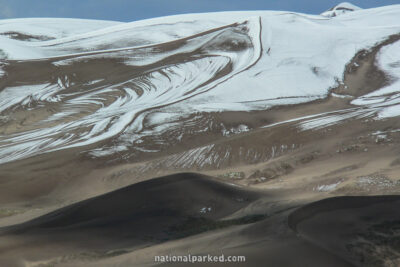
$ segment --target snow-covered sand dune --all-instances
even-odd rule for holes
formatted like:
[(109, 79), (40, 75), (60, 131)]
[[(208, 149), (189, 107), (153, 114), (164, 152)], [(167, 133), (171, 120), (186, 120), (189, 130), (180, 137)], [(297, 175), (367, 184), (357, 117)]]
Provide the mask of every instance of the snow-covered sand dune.
[[(0, 21), (0, 164), (51, 151), (92, 144), (112, 138), (112, 144), (91, 150), (94, 156), (108, 155), (134, 146), (145, 136), (156, 134), (169, 127), (176, 129), (180, 127), (179, 120), (198, 112), (263, 110), (278, 105), (297, 104), (327, 97), (331, 89), (342, 83), (346, 66), (359, 50), (371, 48), (393, 35), (400, 34), (400, 5), (365, 10), (354, 8), (334, 9), (350, 11), (331, 16), (269, 11), (231, 12), (181, 15), (127, 23), (54, 19), (24, 19)], [(400, 115), (399, 100), (399, 41), (381, 48), (378, 65), (394, 79), (389, 86), (352, 100), (356, 110), (315, 118), (299, 125), (303, 129), (313, 129), (354, 117), (374, 116), (378, 119)]]

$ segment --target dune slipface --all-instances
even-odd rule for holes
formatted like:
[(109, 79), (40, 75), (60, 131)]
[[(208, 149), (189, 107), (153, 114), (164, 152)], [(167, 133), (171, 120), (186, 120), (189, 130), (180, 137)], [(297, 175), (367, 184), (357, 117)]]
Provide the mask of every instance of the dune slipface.
[[(399, 265), (397, 197), (400, 187), (399, 173), (400, 113), (400, 5), (364, 9), (344, 2), (318, 15), (279, 11), (248, 11), (177, 15), (125, 23), (121, 22), (46, 18), (0, 20), (0, 266), (151, 266), (159, 264), (185, 266), (185, 262), (155, 262), (156, 255), (186, 255), (245, 256), (245, 261), (230, 263), (245, 266), (393, 266)], [(212, 266), (216, 262), (198, 263)]]
[[(221, 227), (225, 227), (231, 224), (244, 224), (258, 219), (249, 217), (226, 222), (225, 226), (223, 222), (218, 223), (219, 220), (250, 204), (259, 198), (260, 194), (231, 185), (227, 185), (205, 176), (189, 173), (184, 173), (158, 178), (132, 185), (118, 190), (65, 207), (22, 224), (2, 229), (2, 235), (1, 239), (6, 240), (10, 237), (27, 241), (20, 246), (26, 249), (14, 257), (28, 259), (38, 257), (37, 253), (30, 242), (47, 246), (80, 247), (79, 253), (94, 251), (105, 254), (110, 253), (129, 248), (141, 247), (195, 234)], [(7, 258), (9, 253), (14, 254), (8, 248), (9, 244), (2, 243), (2, 257)], [(78, 253), (72, 249), (66, 254)], [(52, 253), (48, 251), (43, 251), (44, 255)], [(60, 256), (55, 253), (52, 257)]]
[(399, 219), (398, 207), (400, 198), (397, 194), (396, 196), (341, 197), (325, 199), (308, 205), (297, 210), (289, 215), (289, 225), (303, 238), (317, 244), (357, 265), (366, 266), (378, 266), (394, 264), (398, 263)]

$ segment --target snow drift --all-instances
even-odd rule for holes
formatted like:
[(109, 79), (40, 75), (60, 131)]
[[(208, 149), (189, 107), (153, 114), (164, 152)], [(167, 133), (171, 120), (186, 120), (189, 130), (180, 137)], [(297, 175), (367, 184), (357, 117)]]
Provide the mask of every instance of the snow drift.
[[(316, 15), (274, 11), (230, 12), (180, 15), (127, 23), (50, 19), (0, 20), (0, 122), (3, 129), (0, 134), (0, 164), (46, 152), (91, 144), (112, 139), (112, 143), (91, 151), (94, 156), (109, 155), (136, 145), (144, 136), (151, 135), (171, 127), (179, 128), (179, 120), (197, 112), (241, 110), (245, 111), (267, 109), (273, 106), (303, 103), (327, 97), (331, 89), (341, 83), (346, 65), (359, 50), (371, 48), (391, 35), (400, 33), (400, 5), (364, 10), (343, 3), (332, 11), (355, 9), (340, 16), (326, 14)], [(398, 78), (398, 43), (382, 50), (379, 65), (393, 76), (395, 82)], [(371, 104), (360, 98), (353, 100), (354, 105), (369, 105), (379, 118), (399, 115), (397, 106), (390, 105), (390, 109), (376, 109), (378, 100)], [(16, 114), (27, 111), (26, 124), (19, 130), (12, 130), (11, 124)], [(399, 91), (398, 82), (373, 94), (383, 95), (388, 91)], [(348, 117), (330, 118), (337, 122)], [(310, 124), (302, 127), (309, 129), (315, 127)], [(388, 106), (387, 98), (381, 100)], [(397, 97), (391, 101), (397, 104)]]

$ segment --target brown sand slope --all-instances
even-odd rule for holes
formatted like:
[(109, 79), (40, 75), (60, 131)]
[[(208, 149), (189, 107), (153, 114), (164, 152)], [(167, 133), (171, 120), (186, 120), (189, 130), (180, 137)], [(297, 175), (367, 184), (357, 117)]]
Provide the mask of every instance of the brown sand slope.
[(275, 266), (351, 266), (347, 261), (325, 249), (323, 245), (316, 244), (300, 237), (288, 226), (287, 217), (299, 202), (287, 202), (287, 196), (281, 192), (263, 193), (224, 183), (203, 175), (188, 173), (183, 173), (154, 179), (129, 186), (98, 197), (92, 198), (60, 209), (22, 224), (1, 229), (0, 241), (0, 263), (7, 266), (134, 266), (155, 265), (154, 256), (171, 254), (182, 255), (190, 253), (194, 255), (245, 255), (247, 259), (245, 263), (237, 263), (236, 266), (257, 266), (261, 263)]

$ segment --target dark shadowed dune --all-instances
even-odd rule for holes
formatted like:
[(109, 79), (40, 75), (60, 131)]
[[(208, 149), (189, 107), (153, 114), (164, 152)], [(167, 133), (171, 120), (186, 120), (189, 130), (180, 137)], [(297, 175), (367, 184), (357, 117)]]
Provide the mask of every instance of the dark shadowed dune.
[[(63, 250), (67, 254), (76, 251), (108, 251), (118, 249), (149, 245), (231, 225), (244, 224), (263, 219), (258, 216), (252, 216), (219, 222), (218, 220), (230, 215), (259, 198), (259, 193), (243, 189), (232, 184), (225, 184), (203, 175), (188, 173), (183, 173), (150, 180), (129, 186), (115, 191), (68, 206), (22, 224), (1, 229), (0, 239), (13, 241), (0, 242), (0, 259), (10, 256), (9, 252), (16, 246), (24, 256), (16, 256), (23, 258), (31, 253), (33, 247), (59, 246), (71, 247), (73, 251)], [(57, 252), (51, 253), (45, 249), (40, 252), (57, 257)], [(23, 239), (22, 244), (17, 241)]]
[(157, 228), (160, 232), (167, 230), (162, 225), (169, 226), (188, 218), (203, 217), (209, 219), (219, 219), (231, 214), (258, 198), (258, 193), (242, 189), (233, 185), (228, 185), (203, 175), (188, 173), (181, 173), (151, 180), (132, 185), (106, 194), (71, 205), (25, 223), (2, 230), (6, 232), (21, 234), (48, 231), (58, 232), (63, 230), (72, 231), (77, 231), (81, 229), (94, 229), (119, 232), (123, 229), (133, 227), (141, 229), (144, 231), (134, 231), (140, 236), (144, 236), (147, 232), (154, 233)]
[(289, 216), (289, 226), (297, 232), (299, 236), (312, 243), (325, 249), (358, 266), (399, 266), (400, 244), (400, 214), (399, 210), (400, 200), (400, 196), (394, 195), (388, 196), (350, 196), (330, 198), (315, 202), (298, 209)]
[[(354, 197), (334, 197), (311, 203), (292, 211), (297, 204), (279, 204), (278, 208), (270, 205), (278, 200), (277, 196), (267, 194), (218, 181), (208, 176), (191, 173), (181, 173), (145, 181), (65, 207), (22, 224), (0, 229), (0, 262), (12, 266), (20, 266), (21, 260), (37, 266), (43, 262), (49, 266), (72, 266), (88, 266), (86, 260), (93, 264), (100, 259), (100, 266), (140, 266), (140, 262), (151, 262), (159, 246), (169, 251), (168, 246), (179, 255), (179, 246), (202, 247), (200, 255), (246, 255), (247, 261), (234, 266), (257, 266), (261, 263), (279, 266), (396, 266), (400, 245), (400, 213), (397, 208), (400, 203), (400, 196)], [(218, 241), (228, 244), (234, 240), (243, 240), (243, 243), (219, 248)], [(136, 251), (143, 251), (141, 256)], [(186, 266), (182, 263), (175, 266)], [(137, 256), (139, 264), (134, 260)]]

